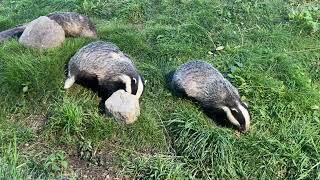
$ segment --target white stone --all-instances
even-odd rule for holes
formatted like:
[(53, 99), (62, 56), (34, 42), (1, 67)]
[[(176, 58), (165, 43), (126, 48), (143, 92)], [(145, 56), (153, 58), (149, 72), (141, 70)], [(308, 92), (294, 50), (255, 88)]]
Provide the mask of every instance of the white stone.
[(44, 49), (48, 48), (52, 48), (60, 46), (64, 41), (65, 39), (65, 33), (63, 29), (59, 24), (45, 16), (42, 16), (38, 18), (29, 23), (19, 39), (19, 42), (28, 47)]
[(140, 113), (139, 101), (137, 97), (124, 91), (125, 90), (119, 90), (114, 93), (107, 99), (105, 103), (107, 114), (110, 114), (120, 121), (127, 124), (130, 124), (136, 121)]

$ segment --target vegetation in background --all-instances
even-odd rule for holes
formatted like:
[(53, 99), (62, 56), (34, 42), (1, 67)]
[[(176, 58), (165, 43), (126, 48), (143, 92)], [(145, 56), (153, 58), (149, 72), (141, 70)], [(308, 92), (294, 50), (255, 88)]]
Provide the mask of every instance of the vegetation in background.
[(295, 8), (293, 8), (289, 14), (289, 18), (298, 22), (307, 29), (313, 33), (314, 33), (320, 30), (320, 21), (319, 23), (320, 15), (320, 3), (316, 1), (312, 3), (309, 3), (303, 4)]
[[(61, 47), (49, 50), (38, 50), (22, 47), (15, 38), (0, 44), (0, 178), (18, 179), (37, 178), (42, 179), (51, 178), (102, 177), (106, 173), (111, 178), (119, 177), (141, 179), (286, 179), (320, 179), (320, 62), (319, 1), (263, 0), (259, 1), (247, 0), (205, 0), (201, 1), (171, 0), (158, 1), (138, 0), (41, 0), (36, 3), (31, 0), (4, 0), (0, 5), (0, 27), (1, 31), (55, 11), (75, 11), (89, 16), (96, 23), (100, 39), (117, 44), (121, 49), (132, 57), (140, 72), (148, 82), (140, 103), (141, 107), (141, 115), (134, 125), (120, 125), (112, 118), (100, 115), (97, 110), (99, 101), (95, 93), (76, 85), (67, 91), (63, 90), (63, 83), (65, 79), (65, 65), (76, 51), (93, 40), (82, 38), (68, 38)], [(239, 135), (230, 127), (222, 127), (205, 115), (198, 104), (187, 99), (174, 96), (167, 87), (167, 78), (174, 69), (191, 59), (203, 59), (215, 66), (238, 88), (243, 99), (248, 102), (253, 124), (247, 133)]]

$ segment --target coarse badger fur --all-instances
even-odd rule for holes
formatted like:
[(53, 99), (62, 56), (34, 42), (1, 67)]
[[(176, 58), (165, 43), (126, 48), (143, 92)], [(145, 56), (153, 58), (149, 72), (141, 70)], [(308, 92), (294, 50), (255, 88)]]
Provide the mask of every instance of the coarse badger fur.
[(70, 88), (75, 82), (91, 89), (98, 92), (98, 95), (102, 98), (100, 103), (105, 103), (103, 102), (116, 91), (120, 89), (124, 89), (125, 91), (134, 95), (138, 98), (142, 95), (144, 88), (144, 80), (139, 74), (132, 61), (126, 54), (122, 53), (116, 45), (102, 41), (97, 41), (89, 44), (81, 48), (70, 60), (68, 64), (68, 77), (65, 82), (64, 87), (66, 89)]
[(26, 25), (21, 25), (23, 26), (18, 26), (14, 28), (0, 32), (0, 42), (2, 42), (12, 37), (20, 37), (25, 29), (26, 27)]
[(239, 128), (239, 130), (243, 132), (248, 130), (250, 125), (250, 117), (247, 106), (241, 100), (237, 89), (226, 79), (223, 76), (219, 71), (209, 64), (203, 61), (198, 60), (194, 60), (186, 63), (182, 65), (177, 69), (173, 75), (171, 82), (171, 86), (174, 91), (179, 94), (183, 94), (194, 99), (200, 103), (207, 112), (215, 114), (223, 112), (231, 123)]
[(64, 29), (66, 36), (73, 36), (73, 37), (77, 36), (95, 38), (97, 37), (97, 32), (95, 27), (91, 21), (88, 17), (75, 12), (56, 12), (49, 14), (47, 17), (55, 21)]
[[(80, 36), (85, 37), (96, 38), (97, 36), (97, 32), (95, 27), (88, 17), (74, 12), (55, 12), (48, 15), (46, 16), (51, 19), (55, 21), (64, 29), (66, 36)], [(2, 42), (11, 37), (18, 36), (19, 38), (24, 31), (28, 23), (25, 24), (11, 29), (10, 29), (0, 32), (0, 42)]]

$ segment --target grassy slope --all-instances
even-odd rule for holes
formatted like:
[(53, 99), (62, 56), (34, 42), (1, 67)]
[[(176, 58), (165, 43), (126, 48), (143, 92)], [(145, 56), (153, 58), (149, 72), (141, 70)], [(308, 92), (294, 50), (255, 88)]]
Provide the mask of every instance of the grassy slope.
[[(101, 39), (115, 43), (125, 52), (133, 57), (140, 71), (148, 81), (145, 93), (141, 101), (141, 115), (138, 122), (129, 126), (119, 125), (109, 118), (101, 117), (97, 112), (97, 98), (93, 93), (79, 86), (74, 87), (68, 93), (62, 90), (65, 64), (78, 49), (91, 41), (90, 39), (68, 38), (62, 47), (46, 51), (41, 51), (25, 48), (14, 39), (0, 45), (0, 176), (22, 177), (28, 174), (33, 177), (64, 176), (77, 176), (69, 158), (78, 150), (89, 152), (101, 152), (101, 154), (82, 158), (89, 163), (95, 164), (97, 158), (104, 158), (105, 146), (111, 146), (114, 152), (112, 166), (117, 168), (118, 176), (128, 175), (139, 178), (225, 178), (311, 178), (319, 177), (320, 147), (320, 111), (318, 107), (320, 100), (320, 81), (319, 76), (320, 42), (319, 33), (310, 34), (301, 26), (286, 20), (289, 10), (297, 5), (288, 1), (274, 0), (257, 2), (248, 0), (240, 1), (223, 0), (219, 1), (149, 1), (145, 0), (117, 1), (65, 1), (59, 0), (34, 3), (30, 0), (14, 1), (6, 0), (0, 7), (0, 30), (25, 22), (53, 11), (76, 11), (90, 16), (96, 22)], [(238, 139), (231, 128), (219, 128), (193, 102), (173, 96), (166, 87), (166, 75), (180, 64), (195, 58), (205, 59), (224, 73), (232, 83), (238, 87), (243, 97), (249, 104), (252, 117), (252, 129)], [(36, 131), (33, 124), (40, 120), (47, 119), (43, 129)], [(214, 57), (208, 53), (213, 48), (222, 45), (226, 48), (219, 52)], [(22, 90), (25, 86), (29, 88), (25, 94)], [(102, 164), (101, 169), (108, 169)]]

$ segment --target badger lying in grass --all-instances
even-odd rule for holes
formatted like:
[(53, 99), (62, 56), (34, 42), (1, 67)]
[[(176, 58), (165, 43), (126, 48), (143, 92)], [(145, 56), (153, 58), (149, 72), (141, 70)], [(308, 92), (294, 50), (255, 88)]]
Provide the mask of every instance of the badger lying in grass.
[(96, 41), (85, 46), (80, 49), (70, 60), (68, 64), (68, 77), (65, 82), (64, 87), (66, 89), (70, 88), (75, 82), (79, 84), (94, 90), (98, 92), (98, 95), (102, 98), (100, 104), (100, 105), (104, 104), (104, 101), (112, 95), (116, 91), (120, 89), (124, 89), (125, 91), (134, 95), (139, 99), (142, 94), (144, 89), (144, 80), (139, 74), (133, 63), (129, 57), (120, 51), (116, 45), (109, 43), (101, 41)]
[(88, 17), (74, 12), (56, 12), (49, 14), (47, 17), (57, 22), (64, 29), (66, 36), (71, 36), (75, 37), (77, 36), (95, 38), (97, 37), (97, 32), (95, 27), (91, 21)]
[(225, 79), (219, 71), (209, 64), (203, 61), (195, 60), (186, 63), (180, 66), (175, 72), (172, 78), (171, 85), (172, 89), (176, 91), (177, 93), (184, 94), (200, 102), (204, 109), (211, 113), (215, 113), (224, 112), (227, 118), (231, 123), (239, 128), (239, 130), (243, 132), (248, 130), (250, 125), (250, 117), (247, 106), (241, 101), (238, 91), (229, 81)]
[[(96, 38), (97, 36), (96, 28), (95, 27), (88, 17), (85, 16), (74, 12), (55, 12), (48, 15), (46, 16), (51, 19), (55, 21), (62, 27), (65, 32), (66, 36), (78, 36), (85, 37)], [(22, 34), (26, 27), (28, 23), (21, 26), (16, 27), (2, 32), (0, 32), (0, 42), (1, 42), (9, 38), (14, 36), (18, 36), (18, 37)]]

